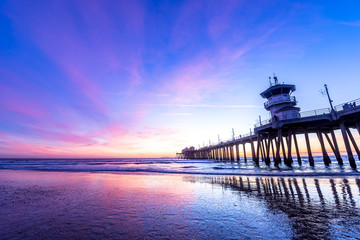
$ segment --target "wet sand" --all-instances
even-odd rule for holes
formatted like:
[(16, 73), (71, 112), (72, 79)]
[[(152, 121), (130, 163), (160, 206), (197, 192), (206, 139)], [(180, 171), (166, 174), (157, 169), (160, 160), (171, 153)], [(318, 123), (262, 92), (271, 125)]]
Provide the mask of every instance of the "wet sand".
[(216, 239), (280, 239), (321, 238), (326, 239), (350, 237), (355, 238), (360, 236), (359, 221), (359, 180), (355, 178), (308, 178), (242, 177), (157, 174), (125, 174), (78, 172), (57, 172), (14, 170), (0, 170), (0, 211), (1, 239)]

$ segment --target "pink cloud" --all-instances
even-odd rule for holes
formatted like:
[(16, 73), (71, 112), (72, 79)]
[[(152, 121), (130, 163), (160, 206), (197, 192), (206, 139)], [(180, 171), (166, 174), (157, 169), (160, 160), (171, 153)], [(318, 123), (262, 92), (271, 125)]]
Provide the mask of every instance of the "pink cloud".
[[(81, 17), (76, 19), (68, 9), (67, 1), (55, 4), (44, 3), (44, 11), (26, 12), (21, 12), (20, 8), (16, 8), (16, 14), (11, 15), (20, 29), (26, 29), (28, 34), (37, 45), (67, 77), (76, 87), (83, 94), (97, 106), (99, 111), (105, 113), (109, 110), (104, 102), (108, 101), (107, 89), (114, 90), (108, 87), (106, 78), (109, 71), (115, 73), (125, 70), (125, 75), (119, 77), (118, 89), (123, 89), (125, 85), (131, 92), (142, 82), (141, 71), (142, 67), (141, 50), (143, 46), (144, 8), (139, 2), (133, 1), (129, 4), (117, 3), (107, 5), (100, 1), (80, 1), (75, 3), (74, 8)], [(114, 32), (121, 25), (123, 32)], [(127, 34), (126, 38), (120, 35)]]
[(18, 92), (17, 90), (2, 83), (0, 83), (0, 87), (3, 93), (0, 96), (0, 108), (5, 109), (12, 112), (18, 113), (31, 118), (37, 119), (41, 119), (45, 117), (50, 116), (48, 110), (41, 104), (36, 101), (32, 100), (32, 98), (26, 96), (22, 93)]
[(188, 103), (195, 101), (200, 101), (210, 93), (216, 91), (220, 86), (224, 80), (218, 74), (214, 73), (214, 67), (211, 61), (203, 57), (199, 57), (185, 63), (181, 65), (177, 65), (168, 78), (172, 81), (164, 81), (164, 85), (160, 88), (160, 92), (170, 92), (175, 102)]

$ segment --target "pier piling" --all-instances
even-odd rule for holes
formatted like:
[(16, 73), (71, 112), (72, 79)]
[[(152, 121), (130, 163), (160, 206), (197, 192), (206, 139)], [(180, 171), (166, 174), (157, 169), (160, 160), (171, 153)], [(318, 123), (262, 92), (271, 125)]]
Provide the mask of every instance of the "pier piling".
[(343, 138), (347, 153), (349, 162), (351, 167), (354, 168), (356, 168), (356, 165), (355, 160), (353, 156), (349, 141), (347, 134), (346, 128), (344, 122), (340, 122), (341, 133), (342, 133)]

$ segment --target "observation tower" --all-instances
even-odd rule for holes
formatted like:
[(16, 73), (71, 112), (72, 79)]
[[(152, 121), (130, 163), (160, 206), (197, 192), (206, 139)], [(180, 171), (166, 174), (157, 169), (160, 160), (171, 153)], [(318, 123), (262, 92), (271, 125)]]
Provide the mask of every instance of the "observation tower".
[(269, 76), (270, 87), (264, 91), (260, 95), (268, 100), (263, 104), (266, 110), (270, 111), (273, 122), (280, 120), (285, 120), (289, 119), (300, 118), (300, 108), (296, 106), (297, 102), (295, 96), (290, 96), (296, 89), (295, 85), (291, 84), (278, 83), (278, 78), (274, 75), (273, 79), (274, 83), (273, 84)]

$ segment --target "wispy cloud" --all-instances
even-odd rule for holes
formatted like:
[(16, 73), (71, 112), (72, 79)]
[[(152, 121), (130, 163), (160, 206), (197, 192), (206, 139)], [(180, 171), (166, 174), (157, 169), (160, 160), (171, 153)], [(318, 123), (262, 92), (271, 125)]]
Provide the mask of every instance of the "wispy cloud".
[(151, 106), (170, 107), (180, 107), (197, 108), (263, 108), (263, 106), (251, 105), (221, 105), (203, 104), (142, 104), (140, 105)]
[(351, 26), (360, 27), (360, 20), (356, 21), (348, 22), (343, 21), (339, 22), (341, 24)]
[(166, 113), (162, 115), (171, 116), (190, 116), (193, 114), (191, 113)]

